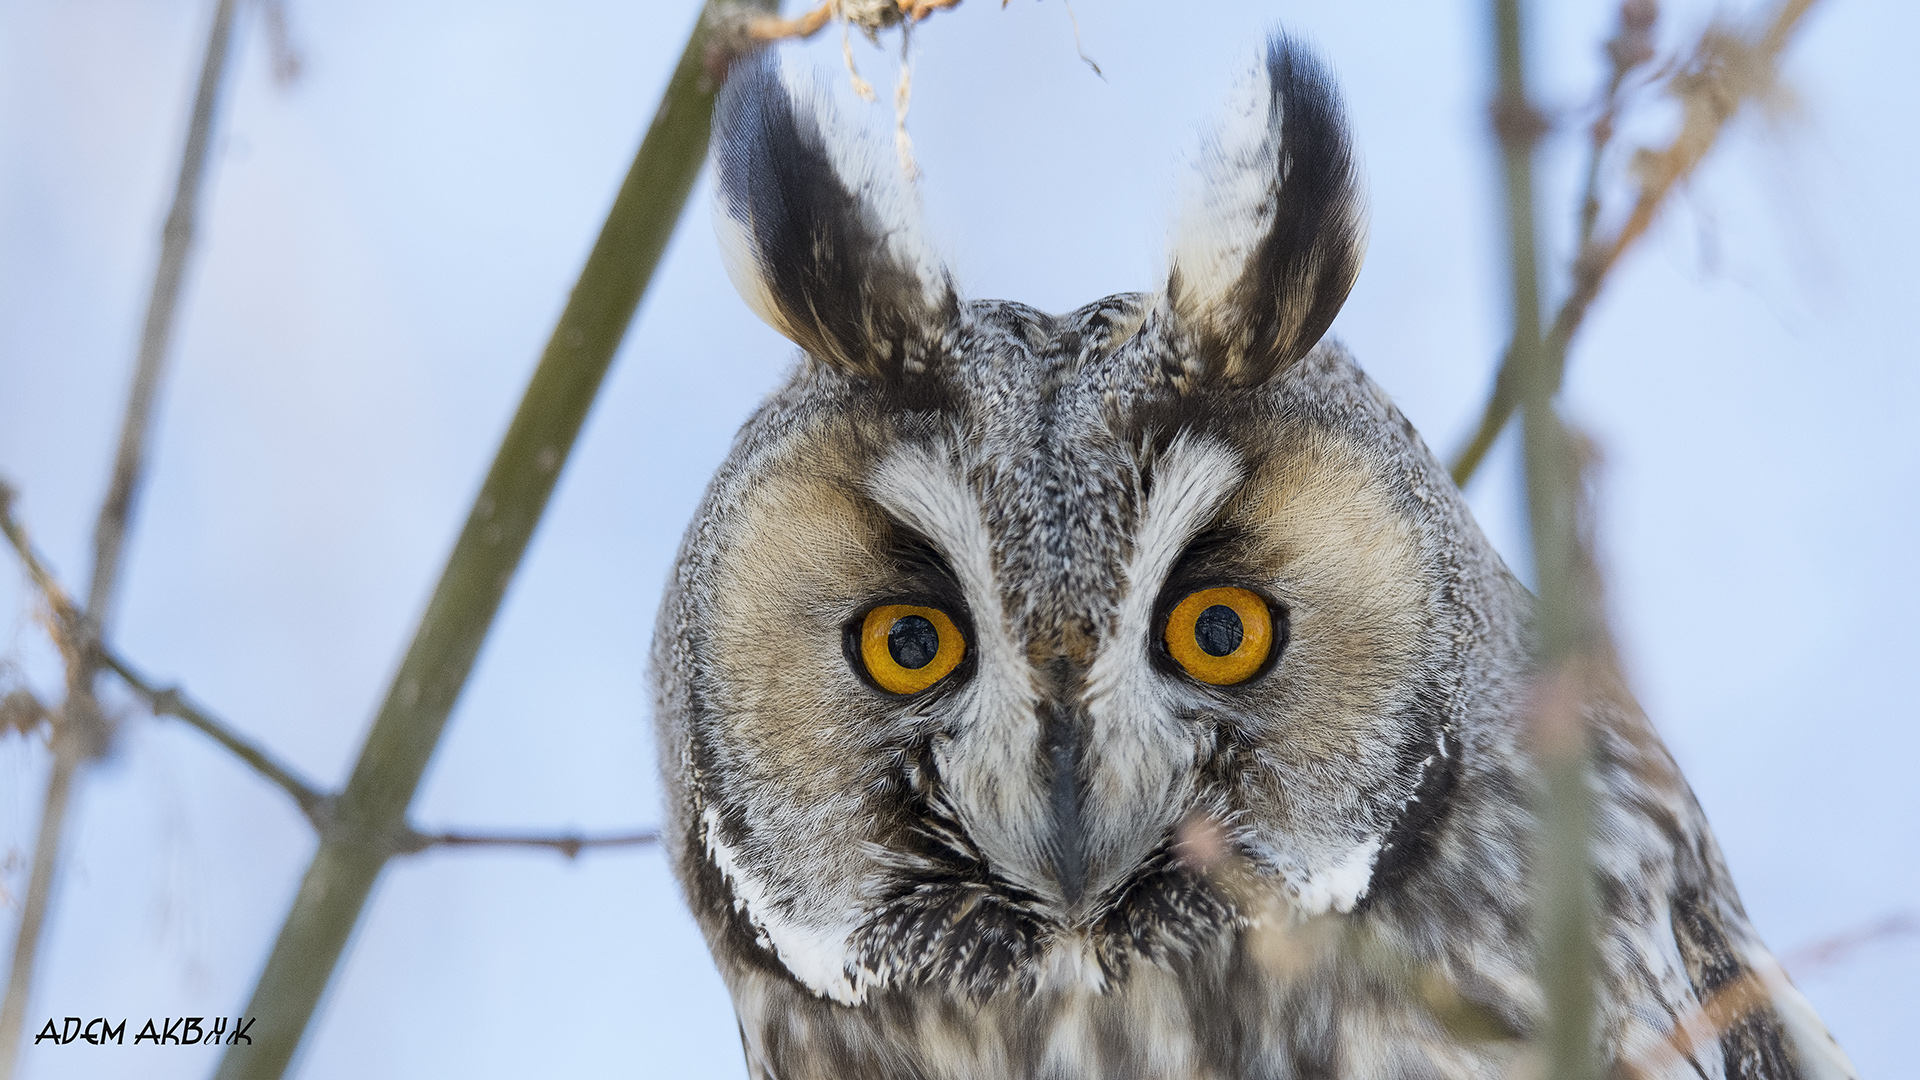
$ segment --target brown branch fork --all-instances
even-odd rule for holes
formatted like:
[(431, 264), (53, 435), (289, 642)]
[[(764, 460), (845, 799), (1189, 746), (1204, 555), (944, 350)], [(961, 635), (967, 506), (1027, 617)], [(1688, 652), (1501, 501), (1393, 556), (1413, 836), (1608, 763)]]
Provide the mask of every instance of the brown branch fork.
[[(179, 719), (208, 737), (288, 796), (321, 836), (339, 836), (343, 826), (333, 813), (339, 793), (323, 790), (187, 696), (180, 688), (159, 686), (113, 649), (98, 640), (76, 645), (79, 613), (31, 543), (25, 529), (13, 512), (14, 489), (0, 480), (0, 529), (49, 608), (53, 632), (63, 651), (86, 650), (100, 667), (111, 672), (156, 715)], [(603, 835), (446, 832), (424, 832), (410, 825), (395, 833), (364, 838), (393, 855), (415, 854), (433, 848), (515, 847), (553, 849), (571, 858), (588, 849), (647, 846), (658, 841), (658, 831), (650, 829)]]
[[(1745, 103), (1764, 99), (1777, 84), (1779, 58), (1793, 32), (1817, 0), (1784, 0), (1760, 28), (1744, 34), (1718, 24), (1707, 29), (1688, 57), (1669, 74), (1669, 90), (1684, 105), (1681, 129), (1662, 149), (1641, 151), (1634, 162), (1640, 185), (1631, 211), (1611, 235), (1597, 236), (1597, 180), (1601, 159), (1610, 146), (1622, 88), (1629, 74), (1652, 57), (1644, 27), (1633, 22), (1637, 10), (1651, 5), (1624, 3), (1622, 27), (1607, 49), (1613, 66), (1599, 116), (1592, 125), (1578, 252), (1572, 264), (1572, 284), (1539, 348), (1556, 384), (1565, 365), (1569, 344), (1622, 256), (1645, 234), (1669, 197), (1694, 172)], [(1465, 488), (1521, 403), (1514, 346), (1510, 344), (1499, 366), (1494, 387), (1474, 434), (1456, 455), (1450, 469), (1456, 484)], [(1536, 138), (1546, 127), (1530, 110), (1520, 114), (1505, 103), (1496, 107), (1495, 127), (1505, 135), (1518, 118), (1525, 117)]]

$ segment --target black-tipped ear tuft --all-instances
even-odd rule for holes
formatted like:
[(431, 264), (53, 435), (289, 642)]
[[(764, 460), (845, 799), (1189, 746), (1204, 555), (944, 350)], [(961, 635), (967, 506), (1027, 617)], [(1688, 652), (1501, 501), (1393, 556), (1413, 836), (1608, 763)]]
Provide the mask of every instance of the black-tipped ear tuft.
[(875, 152), (862, 132), (847, 132), (809, 76), (783, 71), (776, 55), (765, 52), (735, 65), (716, 105), (712, 157), (716, 172), (716, 222), (731, 278), (754, 311), (817, 360), (857, 376), (877, 378), (916, 373), (937, 363), (941, 339), (958, 316), (959, 301), (950, 276), (922, 243), (915, 200), (889, 159)]
[(1269, 40), (1264, 63), (1236, 88), (1229, 115), (1204, 150), (1174, 233), (1167, 296), (1176, 321), (1199, 345), (1206, 376), (1249, 385), (1265, 381), (1303, 356), (1320, 340), (1343, 304), (1358, 273), (1364, 249), (1361, 200), (1340, 96), (1329, 74), (1307, 48), (1279, 33)]

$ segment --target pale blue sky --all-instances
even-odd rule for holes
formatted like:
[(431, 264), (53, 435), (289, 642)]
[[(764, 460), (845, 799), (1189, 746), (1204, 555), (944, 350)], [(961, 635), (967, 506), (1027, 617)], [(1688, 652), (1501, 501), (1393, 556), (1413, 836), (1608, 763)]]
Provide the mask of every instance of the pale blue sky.
[[(287, 91), (271, 84), (260, 28), (248, 12), (121, 608), (121, 648), (327, 784), (341, 780), (499, 435), (653, 108), (695, 3), (288, 0), (308, 73)], [(1915, 346), (1920, 9), (1890, 0), (1823, 0), (1787, 64), (1796, 101), (1778, 124), (1742, 123), (1610, 286), (1574, 351), (1568, 400), (1603, 451), (1601, 548), (1630, 677), (1707, 808), (1757, 926), (1778, 951), (1920, 904), (1918, 621), (1920, 347)], [(1370, 258), (1336, 330), (1443, 455), (1459, 444), (1485, 391), (1505, 316), (1486, 101), (1483, 2), (1075, 3), (1084, 43), (1106, 80), (1080, 65), (1061, 0), (971, 1), (916, 34), (911, 122), (932, 234), (945, 241), (968, 292), (1062, 310), (1111, 291), (1153, 288), (1181, 154), (1220, 102), (1232, 71), (1276, 22), (1316, 43), (1343, 83), (1371, 196)], [(657, 820), (644, 659), (655, 607), (682, 526), (738, 423), (789, 364), (791, 350), (738, 302), (718, 263), (702, 185), (620, 356), (416, 804), (427, 826), (619, 829)], [(61, 573), (80, 582), (211, 0), (9, 0), (0, 6), (0, 467)], [(307, 1077), (742, 1076), (731, 1007), (657, 852), (556, 856), (455, 852), (395, 864), (383, 881), (302, 1058)], [(288, 802), (189, 730), (132, 713), (116, 755), (86, 778), (32, 1016), (232, 1014), (244, 999), (313, 844)], [(1920, 994), (1920, 941), (1906, 938), (1802, 981), (1869, 1078), (1919, 1077), (1909, 1031)], [(1572, 110), (1591, 93), (1612, 4), (1534, 3), (1539, 99)], [(28, 1050), (27, 1077), (201, 1077), (211, 1052), (127, 1047)], [(47, 759), (17, 739), (0, 742), (0, 863), (27, 850)], [(0, 651), (49, 686), (52, 667), (14, 570), (0, 571)], [(1548, 144), (1541, 195), (1556, 267), (1564, 265), (1580, 139), (1573, 129)], [(1470, 492), (1484, 527), (1522, 565), (1509, 447)], [(1662, 31), (1668, 45), (1698, 27), (1715, 4), (1673, 0)], [(855, 44), (864, 74), (887, 89), (897, 37), (886, 54)], [(807, 47), (834, 80), (836, 38)], [(17, 894), (25, 869), (6, 862), (0, 881)]]

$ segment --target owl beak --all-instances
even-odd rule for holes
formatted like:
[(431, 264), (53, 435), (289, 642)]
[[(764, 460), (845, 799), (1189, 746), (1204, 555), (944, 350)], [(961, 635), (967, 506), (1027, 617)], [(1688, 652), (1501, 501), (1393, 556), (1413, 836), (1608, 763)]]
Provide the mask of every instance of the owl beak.
[(1048, 754), (1051, 825), (1050, 851), (1055, 879), (1067, 904), (1072, 907), (1078, 904), (1084, 892), (1088, 874), (1088, 860), (1083, 822), (1083, 797), (1080, 781), (1083, 731), (1086, 719), (1081, 710), (1049, 702), (1042, 706), (1041, 719)]

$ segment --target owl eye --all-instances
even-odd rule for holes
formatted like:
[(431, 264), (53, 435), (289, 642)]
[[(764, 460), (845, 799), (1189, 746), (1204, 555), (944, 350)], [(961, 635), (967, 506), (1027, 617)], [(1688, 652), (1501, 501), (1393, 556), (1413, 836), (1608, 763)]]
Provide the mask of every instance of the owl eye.
[(1168, 652), (1186, 673), (1203, 682), (1215, 685), (1234, 685), (1245, 681), (1262, 670), (1274, 648), (1274, 620), (1267, 602), (1257, 594), (1239, 587), (1214, 587), (1192, 591), (1168, 615), (1164, 636)]
[(907, 604), (884, 604), (869, 611), (861, 621), (858, 637), (858, 656), (870, 678), (881, 688), (894, 694), (914, 694), (928, 688), (954, 670), (965, 656), (965, 638), (951, 618), (937, 608)]

